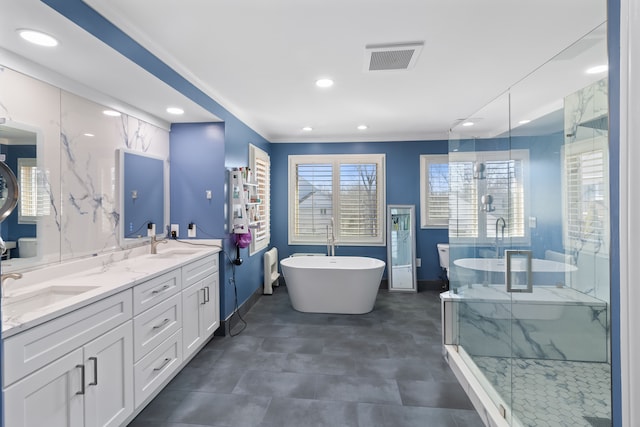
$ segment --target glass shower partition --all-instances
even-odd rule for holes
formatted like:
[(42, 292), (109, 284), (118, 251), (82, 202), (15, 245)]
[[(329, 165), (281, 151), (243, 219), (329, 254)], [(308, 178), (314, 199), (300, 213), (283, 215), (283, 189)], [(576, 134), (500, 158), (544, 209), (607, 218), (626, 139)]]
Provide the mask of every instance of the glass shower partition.
[(508, 425), (598, 426), (611, 424), (609, 253), (608, 93), (606, 67), (593, 68), (607, 63), (605, 23), (516, 84), (472, 116), (452, 127), (449, 143), (450, 214), (450, 294), (455, 306), (452, 344)]
[[(511, 294), (502, 291), (505, 285), (505, 253), (513, 247), (513, 239), (523, 227), (514, 212), (525, 209), (522, 191), (513, 191), (512, 174), (517, 174), (521, 178), (522, 170), (513, 163), (509, 131), (509, 94), (505, 93), (469, 118), (459, 123), (451, 129), (449, 146), (450, 210), (449, 239), (450, 249), (450, 291), (457, 295), (457, 344), (458, 352), (487, 390), (494, 405), (504, 413), (505, 418), (510, 419), (511, 394), (511, 314)], [(500, 379), (500, 388), (492, 387), (487, 381), (488, 375), (487, 368), (491, 369), (493, 376)], [(492, 366), (492, 361), (498, 361), (498, 366)]]

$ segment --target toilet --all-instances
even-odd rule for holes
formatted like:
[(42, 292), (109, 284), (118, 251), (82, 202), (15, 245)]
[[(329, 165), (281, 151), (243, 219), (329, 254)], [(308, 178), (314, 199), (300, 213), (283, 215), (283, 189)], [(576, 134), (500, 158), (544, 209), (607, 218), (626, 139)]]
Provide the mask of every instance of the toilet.
[(437, 246), (439, 258), (440, 266), (446, 273), (447, 279), (449, 279), (449, 243), (438, 243)]
[(34, 237), (23, 237), (18, 239), (18, 243), (19, 257), (22, 258), (37, 257), (37, 239)]

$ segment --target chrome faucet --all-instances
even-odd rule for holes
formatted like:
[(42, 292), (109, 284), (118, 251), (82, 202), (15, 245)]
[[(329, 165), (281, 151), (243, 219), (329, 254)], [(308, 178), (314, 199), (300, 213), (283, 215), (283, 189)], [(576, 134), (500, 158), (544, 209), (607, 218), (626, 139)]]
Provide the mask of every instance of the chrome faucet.
[[(501, 217), (496, 220), (495, 229), (495, 236), (496, 242), (495, 240), (496, 252), (496, 258), (500, 258), (501, 257), (500, 250), (500, 241), (504, 242), (504, 231), (506, 227), (506, 222), (503, 217)], [(502, 222), (501, 229), (501, 237), (499, 240), (498, 233), (498, 227), (500, 222)]]
[(22, 274), (20, 273), (8, 273), (0, 275), (0, 286), (2, 294), (3, 299), (4, 295), (5, 281), (9, 279), (13, 279), (16, 280), (22, 278)]
[(335, 256), (335, 242), (334, 225), (334, 221), (333, 216), (330, 221), (330, 224), (327, 225), (327, 256)]
[(167, 239), (166, 238), (164, 239), (158, 240), (156, 236), (155, 235), (151, 237), (151, 254), (157, 254), (157, 248), (158, 244), (165, 243), (167, 243)]

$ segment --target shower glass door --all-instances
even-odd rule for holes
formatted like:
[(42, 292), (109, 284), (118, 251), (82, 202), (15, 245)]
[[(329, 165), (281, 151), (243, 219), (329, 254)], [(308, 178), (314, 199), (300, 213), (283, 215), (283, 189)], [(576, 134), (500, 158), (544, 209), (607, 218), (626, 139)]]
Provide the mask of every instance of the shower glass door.
[(605, 23), (527, 76), (478, 112), (452, 128), (449, 143), (450, 213), (450, 289), (456, 296), (456, 343), (466, 364), (497, 409), (511, 426), (592, 426), (611, 425), (609, 234), (608, 103), (606, 29)]
[(450, 213), (449, 237), (450, 249), (450, 289), (458, 295), (457, 314), (458, 350), (497, 408), (510, 420), (512, 353), (511, 294), (505, 291), (506, 264), (504, 255), (514, 247), (515, 242), (524, 243), (526, 236), (522, 224), (526, 208), (524, 186), (528, 184), (523, 166), (526, 156), (521, 152), (513, 152), (511, 145), (509, 118), (510, 94), (505, 93), (471, 117), (457, 124), (451, 131), (449, 145)]

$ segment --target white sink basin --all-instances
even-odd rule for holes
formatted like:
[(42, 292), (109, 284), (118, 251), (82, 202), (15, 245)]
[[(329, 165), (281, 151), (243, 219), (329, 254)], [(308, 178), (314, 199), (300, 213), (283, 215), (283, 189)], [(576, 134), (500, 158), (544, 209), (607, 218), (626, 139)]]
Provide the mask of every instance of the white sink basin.
[(2, 311), (3, 317), (17, 316), (26, 313), (39, 310), (97, 288), (99, 286), (72, 286), (54, 285), (29, 292), (19, 293), (15, 295), (6, 296), (2, 301)]
[(157, 253), (152, 255), (152, 258), (178, 258), (193, 255), (201, 251), (200, 250), (192, 249), (173, 249), (175, 250), (170, 250)]

